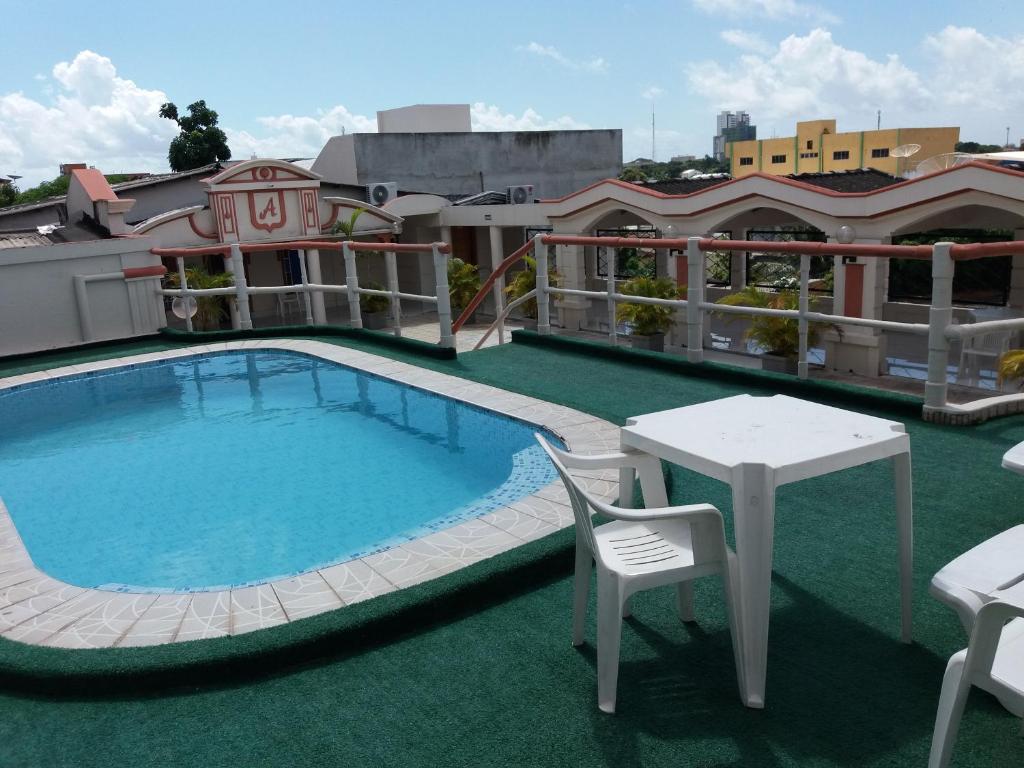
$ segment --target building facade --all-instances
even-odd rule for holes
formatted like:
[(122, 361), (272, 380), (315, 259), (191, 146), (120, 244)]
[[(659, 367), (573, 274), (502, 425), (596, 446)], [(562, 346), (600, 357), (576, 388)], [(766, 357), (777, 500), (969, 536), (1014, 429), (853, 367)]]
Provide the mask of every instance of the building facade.
[(713, 148), (712, 155), (718, 162), (724, 162), (727, 157), (727, 145), (732, 142), (756, 139), (756, 126), (750, 125), (750, 115), (744, 111), (731, 112), (723, 111), (716, 117), (716, 133), (713, 139)]
[[(797, 122), (796, 135), (780, 138), (727, 142), (726, 153), (732, 176), (737, 178), (755, 173), (786, 175), (872, 168), (897, 176), (903, 175), (915, 169), (918, 162), (932, 156), (953, 152), (959, 139), (959, 127), (901, 128), (837, 133), (835, 119)], [(892, 154), (893, 149), (904, 144), (919, 144), (921, 149), (911, 157), (897, 157)]]

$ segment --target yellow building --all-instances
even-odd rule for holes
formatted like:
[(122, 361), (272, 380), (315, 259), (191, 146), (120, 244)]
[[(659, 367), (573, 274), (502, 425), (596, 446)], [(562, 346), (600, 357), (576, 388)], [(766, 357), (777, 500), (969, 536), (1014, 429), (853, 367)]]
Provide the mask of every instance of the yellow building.
[[(872, 168), (897, 176), (915, 167), (918, 162), (934, 155), (954, 152), (959, 136), (959, 128), (953, 127), (890, 129), (837, 133), (835, 119), (797, 122), (797, 136), (734, 142), (727, 144), (726, 151), (733, 177), (737, 178), (757, 172), (780, 175)], [(910, 158), (899, 158), (891, 155), (892, 148), (911, 143), (921, 145), (921, 149)]]

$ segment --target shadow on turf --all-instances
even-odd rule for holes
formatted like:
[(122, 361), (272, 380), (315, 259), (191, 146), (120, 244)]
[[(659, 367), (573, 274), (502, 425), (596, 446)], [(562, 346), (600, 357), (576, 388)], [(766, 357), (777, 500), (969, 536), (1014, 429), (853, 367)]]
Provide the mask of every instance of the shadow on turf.
[(766, 710), (750, 710), (740, 703), (729, 635), (726, 631), (705, 632), (699, 625), (668, 626), (670, 635), (634, 617), (624, 623), (653, 654), (652, 659), (621, 661), (616, 715), (604, 715), (596, 708), (596, 655), (592, 644), (584, 645), (579, 652), (595, 667), (594, 698), (591, 703), (594, 736), (604, 752), (606, 765), (640, 766), (653, 741), (678, 745), (679, 754), (707, 753), (707, 766), (742, 768), (783, 765), (777, 756), (815, 764), (822, 760), (841, 765), (866, 765), (920, 744), (926, 752), (945, 661), (919, 645), (908, 645), (842, 613), (776, 573), (772, 579), (792, 603), (772, 613)]

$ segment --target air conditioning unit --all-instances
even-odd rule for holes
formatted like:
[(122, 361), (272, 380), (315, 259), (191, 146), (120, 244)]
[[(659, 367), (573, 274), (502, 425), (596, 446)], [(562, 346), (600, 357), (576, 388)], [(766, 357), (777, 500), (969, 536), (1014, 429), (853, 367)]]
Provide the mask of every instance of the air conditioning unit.
[(367, 202), (379, 207), (384, 205), (397, 197), (397, 183), (391, 182), (380, 182), (378, 183), (372, 183), (367, 185)]
[(533, 185), (519, 185), (517, 186), (509, 186), (507, 189), (507, 198), (509, 203), (514, 204), (524, 204), (533, 202)]

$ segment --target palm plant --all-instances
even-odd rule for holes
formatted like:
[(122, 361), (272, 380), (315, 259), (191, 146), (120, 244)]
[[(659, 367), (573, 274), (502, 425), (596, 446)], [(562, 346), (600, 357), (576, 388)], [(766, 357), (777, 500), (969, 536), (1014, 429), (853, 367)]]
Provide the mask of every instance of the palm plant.
[[(504, 291), (510, 303), (522, 297), (536, 289), (537, 267), (536, 260), (530, 256), (524, 256), (523, 260), (525, 265), (524, 269), (516, 272), (508, 282)], [(537, 303), (535, 298), (531, 298), (520, 306), (525, 317), (532, 319), (537, 319)], [(560, 278), (556, 271), (549, 267), (548, 274), (549, 285), (556, 286)]]
[(1024, 350), (1019, 349), (1008, 351), (1000, 357), (997, 368), (997, 381), (1001, 385), (1006, 381), (1024, 381)]
[[(672, 307), (637, 303), (625, 303), (618, 306), (616, 313), (616, 321), (629, 323), (635, 335), (649, 336), (664, 332), (670, 327), (674, 311)], [(619, 289), (622, 294), (636, 296), (665, 299), (679, 299), (680, 291), (675, 282), (667, 277), (636, 276), (625, 283)]]
[[(194, 327), (198, 330), (215, 330), (219, 328), (220, 322), (228, 313), (227, 296), (196, 296), (197, 311), (193, 318)], [(230, 287), (234, 285), (234, 276), (226, 272), (211, 274), (204, 267), (198, 266), (185, 268), (185, 275), (188, 288), (199, 290)], [(178, 273), (170, 273), (167, 278), (168, 287), (177, 288), (181, 287)]]
[[(799, 353), (799, 320), (774, 316), (758, 315), (751, 318), (751, 323), (744, 335), (745, 339), (752, 341), (760, 348), (769, 354), (796, 360)], [(799, 293), (791, 290), (771, 291), (760, 290), (752, 285), (739, 292), (720, 298), (717, 303), (732, 306), (745, 306), (781, 310), (797, 310), (799, 306)], [(817, 342), (822, 326), (811, 322), (808, 329), (808, 346)], [(734, 316), (729, 315), (728, 319), (733, 320)]]
[(481, 282), (478, 273), (478, 266), (470, 264), (460, 258), (454, 257), (448, 262), (447, 273), (451, 306), (455, 317), (465, 309), (480, 290)]
[(361, 208), (356, 208), (352, 213), (349, 221), (337, 221), (332, 229), (332, 234), (343, 234), (346, 239), (352, 239), (355, 228), (355, 224), (359, 217), (365, 210)]

